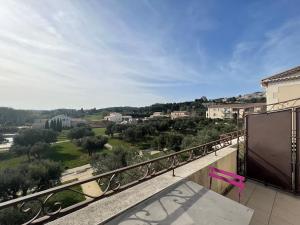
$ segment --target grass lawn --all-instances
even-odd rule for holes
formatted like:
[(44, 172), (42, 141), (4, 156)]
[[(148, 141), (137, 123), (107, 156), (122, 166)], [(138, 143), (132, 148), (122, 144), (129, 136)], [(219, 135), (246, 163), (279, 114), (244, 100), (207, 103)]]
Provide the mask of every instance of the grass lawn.
[[(123, 140), (122, 139), (109, 137), (108, 143), (114, 147), (115, 146), (119, 146), (132, 147), (133, 145)], [(96, 136), (99, 135), (105, 135), (105, 132), (106, 128), (93, 128), (93, 132), (94, 131)]]
[(108, 143), (114, 147), (117, 146), (131, 147), (133, 146), (129, 143), (123, 140), (115, 138), (109, 138)]
[(12, 168), (27, 160), (27, 156), (17, 156), (9, 152), (1, 152), (0, 155), (0, 169), (11, 168)]
[(62, 143), (58, 143), (53, 145), (52, 147), (53, 151), (49, 152), (47, 156), (45, 157), (56, 161), (61, 162), (64, 168), (72, 168), (84, 165), (89, 163), (90, 161), (90, 157), (89, 157), (87, 152), (74, 144), (71, 142), (66, 142)]
[(63, 141), (68, 140), (67, 135), (69, 131), (70, 130), (62, 130), (59, 134), (57, 138), (57, 141)]
[[(75, 204), (85, 200), (85, 196), (75, 192), (67, 190), (60, 192), (54, 195), (49, 202), (49, 206), (50, 205), (57, 201), (62, 203), (62, 207), (64, 208)], [(82, 190), (81, 186), (76, 186), (71, 189), (81, 192), (82, 192)]]
[[(89, 157), (87, 152), (74, 144), (71, 142), (66, 142), (62, 143), (59, 143), (52, 145), (51, 151), (50, 151), (46, 154), (44, 158), (49, 159), (50, 159), (57, 162), (61, 162), (63, 168), (73, 168), (75, 167), (84, 165), (89, 163), (90, 161), (90, 157)], [(0, 153), (0, 169), (8, 168), (12, 168), (23, 162), (27, 162), (27, 156), (16, 156), (15, 154), (8, 152), (2, 152), (4, 153)]]
[(98, 121), (103, 119), (104, 118), (102, 113), (98, 114), (88, 115), (84, 116), (84, 120), (85, 119), (89, 121)]
[(105, 132), (106, 128), (94, 128), (91, 130), (93, 130), (96, 136), (101, 135), (105, 135)]

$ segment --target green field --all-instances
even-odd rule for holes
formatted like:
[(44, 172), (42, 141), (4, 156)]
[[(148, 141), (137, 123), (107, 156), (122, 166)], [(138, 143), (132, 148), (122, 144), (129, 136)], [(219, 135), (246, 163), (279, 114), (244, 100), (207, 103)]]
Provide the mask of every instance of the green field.
[[(82, 149), (71, 142), (65, 142), (63, 143), (57, 143), (52, 145), (51, 151), (46, 154), (45, 157), (46, 158), (50, 159), (57, 162), (61, 162), (63, 168), (73, 168), (75, 167), (84, 165), (89, 163), (90, 162), (90, 158), (85, 150), (82, 150)], [(0, 153), (0, 169), (8, 168), (12, 168), (23, 162), (27, 162), (27, 156), (16, 156), (15, 154), (8, 152), (2, 152), (4, 153)]]
[(75, 167), (84, 165), (89, 163), (90, 162), (90, 158), (85, 150), (82, 149), (71, 142), (65, 142), (63, 143), (58, 143), (53, 145), (52, 147), (53, 151), (49, 152), (50, 153), (46, 155), (46, 157), (55, 161), (61, 162), (64, 168), (73, 168)]
[(16, 156), (13, 154), (9, 152), (1, 152), (0, 155), (0, 169), (11, 168), (12, 168), (27, 160), (27, 156)]
[(63, 141), (68, 140), (67, 135), (69, 131), (67, 130), (62, 130), (59, 134), (57, 138), (57, 141)]
[(83, 118), (89, 121), (98, 121), (103, 119), (104, 117), (102, 113), (100, 114), (96, 114), (83, 116), (85, 117)]
[(96, 136), (101, 135), (105, 135), (105, 132), (106, 128), (94, 128), (91, 130), (93, 130)]
[[(59, 192), (52, 197), (49, 202), (49, 206), (50, 205), (56, 202), (61, 202), (63, 208), (70, 206), (83, 201), (85, 200), (85, 196), (75, 192), (68, 190), (64, 190), (66, 191)], [(81, 186), (76, 186), (72, 188), (70, 188), (76, 191), (82, 192), (82, 190)]]
[(109, 138), (108, 143), (112, 146), (114, 147), (117, 146), (132, 147), (132, 146), (131, 144), (120, 139), (114, 138)]
[[(63, 168), (72, 168), (84, 165), (90, 163), (90, 158), (87, 152), (74, 144), (70, 141), (68, 142), (56, 143), (52, 145), (51, 150), (44, 157), (60, 163), (62, 164)], [(18, 156), (12, 153), (8, 152), (2, 152), (0, 155), (0, 169), (8, 168), (12, 168), (23, 162), (27, 162), (27, 156), (23, 155), (24, 156)], [(120, 146), (128, 147), (132, 147), (133, 145), (123, 140), (116, 138), (109, 137), (108, 143), (113, 147)], [(63, 130), (58, 137), (58, 141), (63, 141), (68, 140), (66, 136), (68, 131), (69, 130)], [(95, 135), (105, 135), (105, 128), (94, 128)]]
[[(132, 147), (132, 144), (129, 143), (121, 139), (114, 137), (107, 137), (109, 138), (108, 143), (109, 144), (113, 146), (113, 147), (115, 146), (119, 146)], [(105, 135), (105, 132), (106, 128), (93, 128), (93, 132), (94, 131), (96, 136), (99, 135)]]

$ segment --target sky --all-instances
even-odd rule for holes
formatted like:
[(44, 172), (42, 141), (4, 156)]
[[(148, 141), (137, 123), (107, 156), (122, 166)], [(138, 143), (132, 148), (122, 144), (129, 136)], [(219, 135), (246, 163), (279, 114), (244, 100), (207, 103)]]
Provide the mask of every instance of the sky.
[(259, 80), (270, 75), (300, 65), (300, 1), (286, 0), (231, 1), (221, 0), (94, 0), (1, 0), (0, 9), (0, 106), (29, 109), (82, 108), (100, 108), (112, 106), (142, 106), (158, 103), (188, 101), (205, 96), (211, 98), (235, 96), (262, 90)]

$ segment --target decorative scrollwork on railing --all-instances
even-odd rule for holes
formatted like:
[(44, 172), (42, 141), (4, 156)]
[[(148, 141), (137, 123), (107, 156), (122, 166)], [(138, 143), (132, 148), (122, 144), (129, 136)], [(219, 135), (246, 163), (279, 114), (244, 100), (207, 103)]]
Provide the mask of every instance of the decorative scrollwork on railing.
[[(39, 218), (43, 211), (43, 202), (39, 199), (34, 199), (34, 200), (23, 202), (18, 206), (18, 207), (20, 211), (21, 212), (27, 215), (31, 214), (31, 213), (33, 214), (28, 217), (30, 218), (27, 218), (27, 222), (24, 223), (24, 225), (30, 224), (38, 218)], [(39, 203), (36, 205), (37, 204), (32, 204), (34, 202)], [(27, 205), (30, 204), (31, 202), (31, 205), (29, 206)]]
[(45, 215), (52, 216), (57, 214), (61, 211), (62, 207), (62, 203), (58, 201), (52, 202), (50, 202), (50, 205), (51, 203), (52, 207), (50, 207), (46, 204), (49, 204), (49, 201), (53, 196), (56, 196), (54, 195), (58, 193), (52, 193), (48, 195), (43, 202), (43, 212)]
[[(31, 224), (37, 220), (42, 221), (44, 217), (48, 219), (58, 215), (64, 210), (65, 214), (67, 209), (63, 208), (64, 203), (55, 199), (54, 196), (64, 191), (69, 191), (74, 192), (83, 196), (88, 197), (86, 201), (82, 202), (82, 205), (86, 205), (93, 201), (97, 200), (115, 192), (120, 191), (130, 186), (144, 181), (165, 172), (172, 170), (174, 176), (174, 169), (184, 164), (202, 157), (212, 152), (216, 152), (220, 149), (232, 144), (232, 140), (240, 136), (244, 135), (244, 130), (223, 135), (219, 140), (188, 149), (182, 150), (177, 152), (144, 162), (122, 168), (82, 180), (49, 189), (45, 191), (22, 197), (5, 202), (0, 203), (0, 210), (10, 207), (15, 207), (23, 213), (27, 215), (25, 224)], [(72, 188), (92, 181), (96, 181), (99, 185), (102, 191), (102, 193), (97, 196), (92, 196)]]

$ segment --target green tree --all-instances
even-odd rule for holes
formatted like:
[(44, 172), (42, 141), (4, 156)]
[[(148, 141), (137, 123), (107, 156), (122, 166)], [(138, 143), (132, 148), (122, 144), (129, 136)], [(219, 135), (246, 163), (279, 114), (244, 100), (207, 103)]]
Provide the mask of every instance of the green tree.
[(6, 140), (3, 135), (3, 134), (0, 133), (0, 144), (4, 143)]
[(31, 156), (30, 152), (31, 146), (25, 146), (17, 144), (13, 144), (13, 145), (10, 149), (10, 151), (16, 153), (18, 155), (27, 155), (27, 156), (29, 162), (31, 160)]
[(29, 154), (33, 156), (35, 159), (39, 159), (40, 160), (42, 155), (43, 155), (50, 151), (50, 145), (48, 143), (42, 142), (37, 142), (39, 143), (35, 143), (32, 147), (31, 145), (30, 152)]
[(57, 185), (60, 181), (62, 170), (59, 164), (55, 162), (48, 160), (44, 160), (40, 161), (34, 161), (30, 163), (22, 164), (18, 165), (17, 167), (0, 170), (0, 202), (5, 201), (29, 194), (30, 193), (47, 189)]
[(69, 131), (68, 136), (71, 139), (78, 139), (89, 136), (94, 136), (95, 134), (90, 127), (77, 127), (73, 128)]
[(50, 123), (50, 128), (53, 130), (55, 130), (55, 125), (54, 120), (51, 120)]
[(61, 132), (63, 128), (62, 125), (62, 121), (63, 120), (59, 119), (55, 122), (57, 123), (56, 127), (56, 131)]
[(113, 137), (114, 130), (113, 132), (114, 123), (110, 122), (111, 123), (108, 123), (106, 127), (105, 134), (109, 135)]
[(15, 136), (14, 140), (14, 144), (16, 145), (27, 146), (31, 146), (38, 142), (43, 142), (50, 143), (55, 142), (57, 138), (57, 134), (55, 131), (44, 129), (26, 129), (22, 131), (17, 135)]
[(50, 121), (46, 120), (45, 125), (45, 129), (49, 129), (50, 127), (49, 126), (49, 122)]
[(94, 155), (92, 159), (92, 163), (91, 163), (97, 174), (98, 173), (99, 174), (114, 170), (120, 168), (124, 167), (143, 161), (143, 157), (140, 155), (138, 150), (134, 148), (126, 148), (122, 146), (117, 146), (112, 149), (113, 150), (101, 152), (98, 154)]
[(81, 146), (88, 151), (88, 152), (90, 156), (98, 150), (103, 149), (104, 145), (108, 142), (108, 138), (104, 136), (98, 136), (96, 137), (84, 137), (81, 141)]

